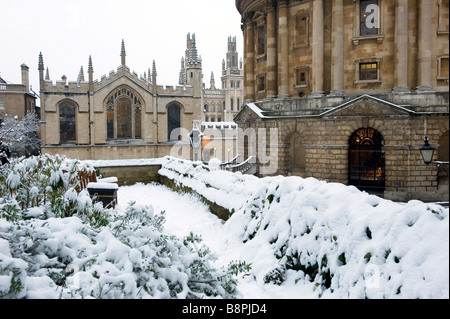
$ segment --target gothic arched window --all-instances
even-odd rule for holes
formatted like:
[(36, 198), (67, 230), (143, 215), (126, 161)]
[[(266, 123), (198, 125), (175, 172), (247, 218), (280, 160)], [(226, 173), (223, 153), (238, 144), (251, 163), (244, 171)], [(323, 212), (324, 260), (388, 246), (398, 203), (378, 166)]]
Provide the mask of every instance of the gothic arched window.
[(60, 138), (60, 144), (69, 144), (76, 143), (76, 106), (74, 102), (70, 101), (64, 101), (59, 104), (59, 116)]
[(120, 87), (110, 94), (106, 101), (107, 139), (109, 140), (122, 139), (142, 139), (142, 100), (135, 91), (128, 87)]

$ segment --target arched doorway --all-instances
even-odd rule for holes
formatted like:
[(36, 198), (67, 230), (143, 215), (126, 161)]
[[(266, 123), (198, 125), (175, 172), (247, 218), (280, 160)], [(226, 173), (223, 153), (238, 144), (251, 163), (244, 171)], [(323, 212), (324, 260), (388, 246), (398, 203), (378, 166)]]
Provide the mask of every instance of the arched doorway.
[(382, 194), (385, 189), (385, 164), (384, 139), (381, 133), (372, 128), (362, 128), (353, 133), (349, 142), (349, 184), (357, 187), (362, 190), (372, 193)]
[[(168, 140), (176, 140), (180, 139), (179, 131), (181, 124), (181, 112), (180, 107), (176, 104), (170, 104), (168, 107), (167, 111), (168, 115)], [(172, 131), (177, 130), (174, 132)]]

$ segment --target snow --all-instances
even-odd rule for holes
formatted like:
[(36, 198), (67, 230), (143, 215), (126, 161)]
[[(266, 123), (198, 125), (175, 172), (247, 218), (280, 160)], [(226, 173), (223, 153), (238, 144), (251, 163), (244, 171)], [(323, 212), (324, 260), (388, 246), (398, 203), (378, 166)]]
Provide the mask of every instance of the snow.
[[(187, 286), (192, 270), (187, 266), (198, 257), (189, 253), (177, 238), (198, 234), (216, 259), (208, 261), (217, 269), (237, 260), (251, 264), (251, 269), (238, 276), (237, 297), (248, 299), (315, 299), (322, 298), (365, 299), (449, 299), (449, 209), (440, 205), (413, 200), (407, 203), (398, 203), (365, 193), (353, 187), (306, 178), (277, 176), (263, 178), (221, 171), (216, 160), (210, 161), (209, 166), (167, 157), (157, 159), (131, 161), (133, 165), (161, 164), (160, 173), (230, 211), (230, 217), (226, 222), (215, 216), (196, 194), (177, 193), (159, 184), (140, 184), (120, 187), (118, 191), (119, 202), (114, 213), (127, 218), (115, 221), (111, 227), (93, 229), (80, 217), (36, 219), (18, 227), (10, 220), (0, 218), (0, 295), (12, 287), (12, 283), (21, 283), (25, 288), (17, 296), (31, 298), (73, 298), (88, 297), (117, 298), (125, 296), (136, 298), (173, 298), (173, 285), (179, 285), (177, 298), (187, 298), (189, 290)], [(90, 198), (86, 191), (79, 193), (70, 188), (62, 195), (67, 201), (79, 203), (78, 211), (89, 210)], [(54, 283), (57, 274), (53, 272), (62, 261), (69, 265), (65, 273), (75, 272), (67, 278), (66, 290)], [(130, 161), (86, 161), (81, 167), (128, 165)], [(25, 218), (35, 218), (48, 213), (45, 207), (33, 207), (24, 212)], [(51, 185), (58, 185), (65, 176), (60, 169), (49, 175)], [(9, 174), (9, 186), (18, 187), (21, 181), (16, 172)], [(19, 258), (18, 250), (37, 253), (35, 260)], [(162, 211), (164, 218), (163, 231), (175, 238), (162, 236), (157, 217)], [(139, 280), (146, 282), (147, 292), (136, 286)], [(0, 217), (3, 209), (10, 209), (0, 197)], [(141, 227), (149, 220), (153, 220), (152, 227)], [(28, 169), (34, 165), (31, 160), (23, 164)], [(89, 218), (99, 211), (98, 207), (88, 214)], [(130, 221), (128, 226), (123, 226), (124, 221)]]
[[(243, 298), (439, 298), (449, 298), (449, 235), (448, 208), (415, 200), (407, 203), (398, 203), (383, 199), (344, 185), (324, 182), (311, 178), (285, 177), (279, 176), (259, 179), (255, 177), (207, 169), (202, 165), (194, 165), (190, 162), (173, 159), (166, 159), (160, 172), (181, 184), (190, 187), (209, 200), (235, 212), (226, 223), (210, 214), (208, 208), (192, 195), (176, 194), (158, 185), (136, 185), (119, 189), (119, 198), (153, 205), (156, 210), (166, 210), (167, 230), (180, 236), (192, 231), (202, 235), (207, 245), (216, 253), (223, 264), (231, 260), (246, 260), (252, 264), (252, 274), (240, 280), (239, 290)], [(321, 271), (332, 275), (331, 284), (324, 285), (324, 278), (318, 275), (315, 279), (294, 267), (318, 266)], [(285, 267), (290, 259), (294, 262), (293, 267)], [(277, 281), (277, 269), (281, 281)]]
[(90, 189), (101, 189), (116, 190), (119, 188), (118, 184), (106, 182), (89, 182), (87, 188)]

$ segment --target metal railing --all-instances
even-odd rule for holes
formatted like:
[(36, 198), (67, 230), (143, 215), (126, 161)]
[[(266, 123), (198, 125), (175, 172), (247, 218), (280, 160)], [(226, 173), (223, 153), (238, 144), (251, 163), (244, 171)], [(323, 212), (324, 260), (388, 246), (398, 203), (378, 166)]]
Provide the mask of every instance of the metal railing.
[(250, 156), (248, 159), (241, 163), (237, 163), (237, 157), (236, 157), (231, 161), (227, 163), (225, 163), (221, 165), (221, 169), (224, 170), (235, 173), (237, 172), (241, 172), (243, 174), (256, 174), (257, 168), (256, 160), (256, 156)]
[(242, 155), (237, 154), (239, 155), (237, 155), (231, 160), (227, 162), (221, 163), (220, 165), (220, 169), (222, 170), (226, 170), (227, 167), (232, 166), (237, 164), (237, 162), (238, 158)]

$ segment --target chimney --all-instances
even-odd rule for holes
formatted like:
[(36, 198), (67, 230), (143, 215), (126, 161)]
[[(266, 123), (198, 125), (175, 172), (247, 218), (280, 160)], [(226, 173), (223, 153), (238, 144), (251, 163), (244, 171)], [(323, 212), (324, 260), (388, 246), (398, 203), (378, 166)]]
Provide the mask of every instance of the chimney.
[(22, 84), (24, 85), (27, 93), (31, 92), (30, 91), (29, 78), (29, 68), (26, 64), (22, 64), (21, 67)]

